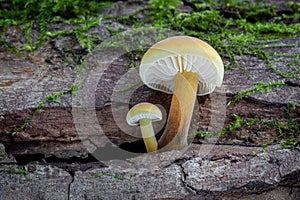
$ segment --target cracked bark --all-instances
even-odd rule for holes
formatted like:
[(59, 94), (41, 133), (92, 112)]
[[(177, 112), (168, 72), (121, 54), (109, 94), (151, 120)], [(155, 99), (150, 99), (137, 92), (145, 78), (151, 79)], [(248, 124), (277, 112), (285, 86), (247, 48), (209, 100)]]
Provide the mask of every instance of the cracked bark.
[(68, 200), (70, 200), (71, 192), (71, 186), (74, 181), (74, 177), (76, 172), (72, 171), (73, 172), (69, 172), (72, 178), (72, 179), (68, 186)]
[[(192, 192), (193, 193), (197, 194), (198, 193), (197, 189), (193, 187), (187, 183), (186, 184), (186, 180), (188, 176), (188, 175), (189, 174), (185, 173), (184, 168), (182, 165), (181, 161), (180, 160), (177, 164), (181, 169), (182, 179), (181, 177), (182, 185)], [(187, 160), (189, 159), (184, 159)]]

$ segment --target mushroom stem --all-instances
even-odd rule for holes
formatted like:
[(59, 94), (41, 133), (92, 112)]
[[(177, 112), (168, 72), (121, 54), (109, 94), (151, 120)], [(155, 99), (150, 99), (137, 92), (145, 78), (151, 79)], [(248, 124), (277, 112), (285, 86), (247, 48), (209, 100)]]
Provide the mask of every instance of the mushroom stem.
[(139, 121), (142, 134), (143, 139), (144, 141), (145, 147), (146, 145), (147, 152), (153, 152), (157, 151), (158, 144), (157, 143), (152, 125), (152, 120), (150, 119), (140, 119), (140, 121)]
[(195, 102), (197, 89), (198, 85), (198, 74), (194, 72), (189, 72), (183, 71), (182, 73), (178, 72), (175, 77), (174, 82), (174, 91), (170, 108), (167, 124), (162, 136), (158, 143), (158, 149), (165, 147), (164, 150), (173, 150), (177, 149), (178, 150), (183, 148), (188, 145), (187, 140), (188, 133), (193, 111)]

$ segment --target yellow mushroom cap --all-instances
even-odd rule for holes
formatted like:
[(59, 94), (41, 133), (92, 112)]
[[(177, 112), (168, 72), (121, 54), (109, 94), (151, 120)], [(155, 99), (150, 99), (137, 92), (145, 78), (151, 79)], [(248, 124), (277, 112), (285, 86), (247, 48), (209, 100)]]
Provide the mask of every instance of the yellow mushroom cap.
[(174, 36), (161, 41), (153, 45), (145, 54), (142, 59), (139, 70), (142, 81), (150, 88), (168, 93), (173, 93), (174, 85), (174, 77), (179, 72), (185, 71), (189, 72), (190, 71), (198, 73), (199, 77), (198, 91), (196, 95), (204, 95), (213, 92), (216, 86), (221, 86), (224, 74), (224, 68), (222, 60), (217, 52), (207, 43), (197, 38), (186, 36)]
[(126, 120), (128, 124), (132, 126), (139, 125), (139, 121), (142, 119), (150, 119), (153, 121), (158, 121), (162, 119), (162, 114), (160, 109), (156, 106), (150, 103), (144, 102), (146, 103), (140, 103), (132, 107), (128, 113), (127, 112)]

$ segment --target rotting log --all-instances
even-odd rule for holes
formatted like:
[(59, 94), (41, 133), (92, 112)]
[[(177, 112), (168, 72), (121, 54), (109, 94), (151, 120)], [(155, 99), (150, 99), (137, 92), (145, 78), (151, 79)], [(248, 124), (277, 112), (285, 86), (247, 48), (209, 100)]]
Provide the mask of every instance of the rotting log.
[[(61, 71), (49, 70), (44, 77), (38, 77), (38, 80), (30, 80), (31, 84), (29, 86), (25, 84), (23, 89), (22, 85), (6, 87), (2, 87), (0, 104), (1, 108), (0, 129), (1, 133), (0, 138), (2, 142), (48, 142), (52, 141), (63, 142), (78, 142), (90, 137), (97, 137), (97, 135), (88, 132), (83, 135), (77, 135), (72, 114), (72, 100), (71, 95), (65, 95), (59, 100), (64, 107), (58, 105), (53, 103), (47, 104), (42, 108), (42, 112), (36, 113), (29, 125), (13, 137), (10, 135), (29, 118), (41, 101), (45, 101), (46, 97), (60, 91), (66, 90), (68, 85), (69, 87), (76, 81), (76, 75), (74, 71)], [(246, 118), (258, 118), (262, 120), (269, 121), (277, 118), (279, 122), (286, 123), (289, 115), (295, 122), (299, 124), (299, 120), (300, 90), (297, 79), (290, 79), (289, 82), (280, 89), (274, 89), (265, 93), (252, 93), (241, 100), (233, 104), (226, 107), (226, 117), (223, 127), (227, 127), (234, 121), (233, 114)], [(119, 145), (123, 143), (136, 141), (138, 139), (123, 132), (115, 121), (115, 117), (123, 117), (123, 126), (125, 122), (126, 111), (117, 112), (115, 107), (122, 105), (123, 98), (122, 90), (112, 113), (112, 100), (111, 96), (114, 88), (121, 77), (129, 71), (128, 66), (130, 62), (125, 55), (112, 63), (106, 71), (102, 74), (97, 87), (90, 95), (95, 95), (95, 105), (87, 105), (95, 110), (98, 121), (94, 124), (88, 124), (91, 126), (100, 126), (105, 136), (109, 138), (114, 144)], [(260, 60), (250, 57), (240, 58), (241, 63), (248, 61), (248, 62), (241, 66), (249, 73), (249, 78), (240, 70), (229, 70), (225, 72), (225, 78), (224, 83), (220, 91), (224, 91), (221, 104), (225, 104), (236, 94), (246, 89), (253, 87), (253, 82), (266, 82), (285, 80), (280, 77)], [(242, 145), (260, 146), (276, 137), (276, 130), (272, 127), (264, 127), (263, 130), (259, 130), (259, 136), (252, 135), (259, 128), (254, 126), (240, 131), (233, 131), (225, 140), (221, 139), (225, 143), (229, 143), (235, 141)], [(155, 104), (159, 104), (168, 112), (170, 101), (170, 95), (165, 94), (151, 90), (144, 86), (137, 86), (134, 90), (128, 102), (123, 102), (125, 106), (120, 106), (120, 110), (123, 108), (127, 108), (140, 102), (147, 101)], [(216, 91), (216, 96), (210, 96), (198, 97), (199, 119), (194, 126), (194, 131), (210, 130), (212, 112), (219, 109), (212, 98), (219, 98)], [(12, 61), (2, 61), (2, 68), (9, 68)], [(292, 103), (296, 105), (296, 110), (288, 110), (288, 103)], [(133, 83), (139, 82), (136, 72), (133, 72)], [(117, 86), (123, 88), (130, 86), (131, 82)], [(23, 65), (34, 66), (34, 63), (24, 61)], [(246, 136), (250, 142), (243, 141)], [(99, 146), (105, 146), (105, 143)], [(93, 60), (90, 62), (97, 62)]]
[[(266, 143), (272, 141), (278, 136), (278, 131), (275, 127), (258, 124), (249, 127), (244, 125), (217, 139), (196, 137), (188, 150), (167, 152), (152, 155), (132, 154), (123, 155), (118, 146), (131, 151), (144, 152), (141, 139), (125, 133), (116, 122), (117, 117), (121, 122), (127, 108), (143, 101), (159, 104), (168, 112), (171, 96), (153, 91), (143, 85), (137, 85), (128, 102), (122, 102), (122, 95), (126, 96), (128, 91), (121, 90), (139, 82), (135, 71), (128, 68), (131, 61), (126, 54), (114, 60), (105, 71), (94, 75), (100, 75), (101, 79), (85, 88), (92, 91), (88, 97), (95, 97), (95, 103), (79, 109), (72, 107), (72, 96), (68, 94), (59, 99), (62, 104), (46, 103), (41, 112), (37, 112), (30, 123), (14, 136), (11, 134), (17, 129), (34, 113), (38, 104), (57, 92), (68, 90), (77, 80), (78, 71), (64, 66), (57, 52), (63, 45), (72, 47), (72, 38), (55, 39), (55, 40), (38, 50), (35, 55), (28, 58), (20, 58), (1, 47), (0, 58), (1, 77), (5, 75), (0, 84), (0, 197), (4, 196), (8, 199), (76, 198), (83, 199), (87, 196), (91, 199), (98, 197), (112, 199), (120, 194), (126, 199), (136, 198), (141, 199), (186, 198), (190, 199), (211, 198), (267, 199), (276, 196), (280, 199), (295, 199), (300, 196), (299, 182), (300, 172), (299, 148), (279, 150), (280, 144), (271, 145), (267, 148), (261, 148)], [(276, 120), (281, 123), (287, 123), (290, 116), (296, 124), (300, 125), (300, 85), (299, 78), (284, 78), (262, 60), (251, 56), (236, 57), (241, 68), (226, 70), (223, 87), (214, 94), (197, 98), (196, 115), (192, 128), (193, 131), (213, 131), (220, 128), (211, 125), (211, 119), (219, 109), (223, 109), (225, 105), (215, 105), (212, 100), (219, 96), (226, 99), (220, 103), (226, 104), (238, 93), (253, 87), (255, 82), (267, 83), (285, 81), (285, 85), (278, 89), (274, 88), (270, 91), (265, 93), (254, 92), (226, 108), (225, 119), (216, 120), (216, 126), (229, 127), (235, 120), (234, 115), (249, 119), (258, 119), (266, 121)], [(87, 118), (82, 122), (95, 131), (78, 134), (72, 111), (84, 113)], [(268, 49), (280, 53), (299, 54), (299, 46)], [(288, 71), (287, 64), (293, 58), (285, 58), (273, 64), (282, 72)], [(101, 55), (91, 56), (88, 61), (90, 65), (101, 63)], [(299, 38), (280, 41), (285, 44), (295, 43)], [(119, 81), (127, 73), (135, 78), (127, 77), (126, 82)], [(288, 110), (289, 102), (297, 106), (295, 110)], [(87, 150), (86, 142), (93, 142), (93, 148)], [(96, 115), (96, 121), (89, 121), (89, 115)], [(162, 130), (163, 123), (157, 124), (156, 131)], [(112, 94), (119, 95), (116, 102), (112, 101)], [(103, 31), (104, 36), (108, 31), (102, 27), (97, 31)], [(92, 72), (91, 66), (87, 66), (87, 73)], [(100, 157), (93, 157), (95, 151)], [(113, 93), (116, 86), (119, 92)], [(99, 125), (103, 133), (99, 134)], [(230, 62), (224, 59), (225, 65)], [(118, 112), (115, 117), (112, 111)]]
[[(26, 181), (27, 177), (42, 184), (50, 176), (53, 181), (63, 178), (68, 186), (69, 197), (82, 196), (93, 193), (94, 196), (111, 197), (121, 192), (124, 198), (137, 197), (147, 199), (152, 198), (155, 190), (155, 198), (173, 198), (177, 197), (193, 199), (211, 197), (238, 198), (242, 193), (244, 197), (254, 198), (258, 196), (282, 195), (283, 199), (294, 199), (299, 193), (299, 150), (277, 150), (278, 145), (264, 149), (260, 147), (267, 142), (274, 140), (278, 136), (274, 127), (266, 127), (262, 130), (257, 127), (241, 127), (216, 141), (206, 140), (196, 139), (194, 144), (187, 150), (183, 152), (167, 152), (154, 155), (131, 154), (126, 160), (123, 156), (110, 155), (113, 149), (118, 149), (108, 143), (124, 146), (131, 150), (138, 148), (142, 149), (140, 139), (130, 136), (123, 132), (114, 121), (110, 96), (118, 80), (127, 72), (129, 61), (127, 57), (123, 56), (111, 64), (109, 69), (103, 74), (102, 79), (98, 84), (95, 94), (96, 102), (95, 107), (97, 119), (103, 131), (104, 135), (99, 136), (87, 133), (83, 136), (77, 134), (72, 114), (70, 96), (64, 96), (62, 102), (66, 107), (59, 107), (53, 104), (47, 104), (41, 113), (37, 113), (27, 127), (14, 136), (10, 136), (12, 132), (28, 119), (38, 103), (46, 96), (61, 90), (75, 81), (76, 77), (72, 71), (63, 73), (64, 76), (57, 76), (56, 71), (48, 71), (47, 75), (41, 78), (25, 90), (20, 85), (17, 89), (12, 85), (1, 90), (1, 102), (2, 107), (0, 123), (0, 140), (6, 147), (8, 155), (4, 155), (1, 162), (1, 189), (0, 194), (8, 193), (19, 184), (25, 185), (40, 192), (43, 188), (37, 188)], [(287, 120), (289, 115), (299, 124), (299, 88), (297, 80), (289, 80), (290, 84), (283, 86), (280, 90), (274, 89), (267, 93), (260, 94), (254, 93), (226, 108), (226, 117), (224, 121), (224, 127), (228, 126), (234, 121), (233, 114), (246, 118), (254, 118), (258, 117), (263, 120), (270, 120), (277, 119), (283, 122)], [(253, 86), (253, 82), (262, 81), (282, 80), (258, 59), (246, 57), (238, 59), (242, 63), (246, 58), (249, 62), (242, 65), (249, 73), (251, 78), (246, 78), (242, 70), (226, 71), (223, 89), (226, 95), (225, 104), (237, 93)], [(132, 95), (127, 108), (139, 102), (146, 101), (162, 105), (168, 111), (170, 96), (155, 92), (144, 86), (139, 86)], [(212, 104), (212, 99), (210, 95), (198, 98), (198, 103), (200, 122), (193, 126), (194, 130), (210, 130), (211, 114), (219, 107)], [(94, 142), (102, 156), (96, 158), (87, 150), (83, 142), (86, 138)], [(291, 102), (297, 105), (297, 109), (288, 114), (287, 105)], [(28, 173), (22, 176), (19, 165), (24, 165)], [(85, 182), (84, 194), (76, 189)], [(53, 87), (49, 86), (51, 77), (55, 79)], [(101, 187), (105, 189), (95, 192), (93, 187)], [(152, 189), (143, 187), (144, 183), (152, 185)], [(49, 175), (43, 170), (51, 170), (54, 174)], [(21, 190), (25, 195), (29, 195), (31, 191)], [(49, 193), (54, 192), (55, 188), (49, 186)], [(14, 186), (7, 183), (14, 179)], [(287, 194), (287, 188), (294, 188)], [(101, 144), (101, 138), (105, 138), (105, 142)], [(115, 68), (123, 69), (116, 73)], [(65, 75), (70, 78), (64, 79)], [(51, 184), (48, 180), (46, 185)]]

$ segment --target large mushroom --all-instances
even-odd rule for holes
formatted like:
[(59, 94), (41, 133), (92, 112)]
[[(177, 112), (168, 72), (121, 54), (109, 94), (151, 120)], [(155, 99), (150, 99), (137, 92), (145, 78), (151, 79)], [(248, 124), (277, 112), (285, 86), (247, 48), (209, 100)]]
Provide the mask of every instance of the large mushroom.
[(127, 123), (132, 126), (136, 126), (139, 125), (141, 130), (142, 136), (148, 153), (149, 152), (153, 152), (157, 151), (158, 144), (156, 139), (152, 124), (152, 121), (158, 121), (162, 119), (162, 114), (159, 108), (156, 106), (150, 103), (144, 102), (145, 103), (140, 103), (132, 107), (127, 114), (126, 119)]
[(166, 150), (181, 149), (188, 145), (187, 140), (188, 133), (196, 97), (196, 95), (205, 95), (213, 92), (216, 86), (221, 86), (223, 80), (224, 70), (223, 63), (218, 53), (207, 43), (197, 38), (186, 36), (174, 36), (161, 41), (153, 45), (145, 54), (142, 59), (139, 70), (140, 76), (143, 82), (150, 88), (168, 93), (173, 94), (167, 122), (165, 129), (158, 143), (158, 149), (165, 147)]

